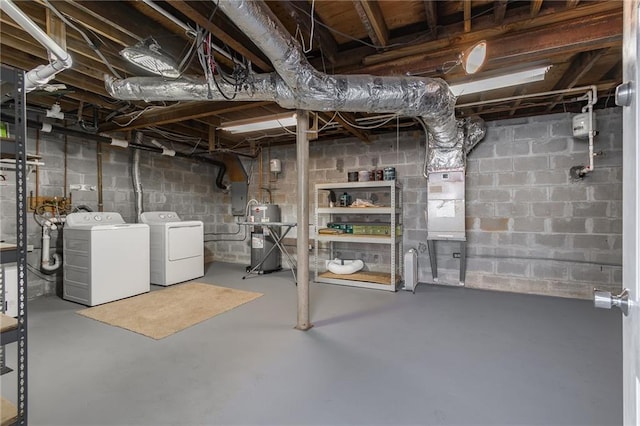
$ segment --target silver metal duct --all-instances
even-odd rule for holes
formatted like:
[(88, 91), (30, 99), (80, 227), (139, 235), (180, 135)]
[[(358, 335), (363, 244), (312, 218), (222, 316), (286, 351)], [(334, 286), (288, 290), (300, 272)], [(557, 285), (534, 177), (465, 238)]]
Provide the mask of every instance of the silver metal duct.
[[(237, 91), (234, 100), (239, 101), (274, 101), (284, 108), (320, 111), (339, 111), (381, 113), (396, 113), (406, 116), (422, 116), (434, 141), (433, 149), (461, 149), (465, 144), (464, 140), (465, 132), (457, 123), (454, 115), (455, 97), (444, 80), (431, 78), (358, 75), (328, 75), (317, 71), (308, 62), (298, 42), (293, 39), (264, 2), (251, 0), (219, 0), (218, 6), (265, 54), (273, 63), (276, 73), (252, 75), (250, 82)], [(147, 78), (141, 77), (118, 80), (106, 75), (105, 80), (107, 91), (117, 99), (156, 101), (179, 100), (225, 100), (212, 83), (182, 80), (170, 81), (157, 78)], [(220, 79), (218, 83), (227, 95), (234, 93), (234, 87)]]

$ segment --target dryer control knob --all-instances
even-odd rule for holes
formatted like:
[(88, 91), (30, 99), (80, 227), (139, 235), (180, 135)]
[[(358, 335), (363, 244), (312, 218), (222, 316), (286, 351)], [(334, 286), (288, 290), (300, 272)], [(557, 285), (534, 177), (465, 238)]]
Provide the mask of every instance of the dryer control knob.
[(165, 215), (164, 214), (160, 214), (159, 217), (159, 218), (164, 219), (165, 217)]
[(99, 215), (95, 215), (94, 218), (94, 220), (99, 221), (103, 220), (101, 219), (103, 218)]

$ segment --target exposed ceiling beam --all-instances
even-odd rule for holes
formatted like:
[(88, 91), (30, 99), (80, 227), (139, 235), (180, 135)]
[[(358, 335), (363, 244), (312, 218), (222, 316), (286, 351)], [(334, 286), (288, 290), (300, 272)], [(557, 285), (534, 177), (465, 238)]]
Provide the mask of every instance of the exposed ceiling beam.
[[(59, 82), (78, 87), (106, 96), (108, 95), (101, 80), (95, 80), (77, 72), (72, 69), (68, 69), (58, 74), (52, 82)], [(18, 49), (7, 46), (2, 46), (2, 62), (9, 65), (22, 69), (31, 69), (33, 66), (33, 58), (29, 55)]]
[[(117, 43), (123, 47), (133, 45), (142, 39), (139, 36), (127, 29), (112, 22), (108, 22), (100, 15), (83, 6), (78, 2), (57, 1), (51, 3), (57, 10), (65, 15), (83, 23), (96, 33)], [(135, 24), (131, 27), (135, 28)]]
[(464, 32), (467, 33), (471, 31), (471, 0), (463, 0), (463, 6), (464, 28)]
[(308, 34), (313, 33), (313, 38), (317, 46), (320, 46), (323, 55), (330, 63), (334, 64), (338, 53), (338, 46), (332, 34), (324, 27), (321, 19), (317, 14), (313, 14), (316, 23), (313, 27), (313, 32), (311, 24), (312, 9), (310, 3), (305, 0), (292, 0), (290, 1), (283, 1), (279, 3), (289, 16), (300, 26), (301, 30)]
[(162, 108), (152, 109), (140, 115), (135, 121), (128, 123), (131, 119), (130, 115), (121, 117), (115, 118), (112, 123), (108, 123), (101, 127), (100, 131), (121, 131), (141, 128), (179, 122), (206, 117), (209, 125), (214, 124), (217, 126), (221, 124), (221, 120), (212, 116), (237, 111), (251, 109), (270, 104), (270, 102), (236, 102), (232, 103), (224, 102), (190, 102)]
[(352, 122), (356, 122), (354, 114), (342, 112), (341, 111), (340, 115), (336, 114), (332, 119), (332, 114), (328, 112), (318, 112), (319, 115), (329, 122), (329, 121), (334, 120), (341, 124), (342, 127), (349, 133), (366, 143), (371, 143), (368, 133), (366, 131), (358, 129), (354, 127), (347, 121), (340, 116), (341, 115)]
[(66, 33), (66, 26), (64, 22), (56, 15), (50, 9), (46, 9), (46, 32), (63, 50), (67, 50)]
[[(102, 70), (101, 72), (109, 72), (101, 59), (97, 55), (87, 44), (85, 41), (80, 39), (78, 33), (72, 29), (66, 33), (66, 42), (68, 52), (72, 55), (74, 64), (83, 63), (89, 67)], [(19, 26), (3, 14), (0, 14), (0, 24), (2, 28), (3, 37), (13, 37), (40, 49), (45, 48)], [(101, 52), (115, 69), (120, 72), (126, 72), (125, 69), (119, 66), (120, 57), (112, 55), (108, 50), (103, 48)], [(36, 19), (32, 19), (36, 24), (46, 26), (46, 22), (40, 22)]]
[(354, 0), (353, 3), (360, 19), (374, 45), (387, 46), (389, 42), (389, 32), (379, 5), (376, 0)]
[(264, 71), (272, 71), (273, 69), (270, 64), (265, 61), (260, 57), (247, 48), (235, 38), (223, 31), (221, 27), (209, 21), (209, 19), (201, 14), (185, 1), (172, 1), (171, 5), (197, 24), (209, 31), (216, 37)]
[(503, 23), (505, 17), (507, 6), (508, 0), (496, 0), (494, 3), (494, 22), (499, 25)]
[[(529, 59), (533, 56), (540, 60), (544, 60), (551, 56), (561, 54), (572, 55), (578, 52), (613, 46), (620, 43), (622, 36), (622, 14), (615, 12), (610, 12), (602, 14), (574, 19), (553, 25), (502, 35), (499, 43), (491, 43), (491, 53), (484, 67), (512, 64), (516, 64), (525, 59)], [(442, 47), (436, 56), (430, 51), (396, 60), (389, 64), (383, 63), (360, 68), (358, 72), (367, 72), (375, 74), (403, 74), (408, 73), (434, 74), (441, 67), (443, 62), (455, 59), (461, 50), (463, 46)]]
[[(575, 87), (582, 77), (589, 72), (599, 59), (609, 51), (609, 47), (592, 51), (579, 53), (573, 60), (567, 70), (554, 86), (552, 90), (569, 89)], [(547, 107), (546, 111), (551, 111), (560, 100), (563, 97), (559, 96)]]
[(463, 47), (483, 39), (492, 39), (513, 32), (543, 27), (583, 17), (587, 17), (615, 11), (621, 14), (622, 10), (621, 3), (614, 1), (607, 1), (598, 3), (590, 3), (575, 9), (568, 10), (564, 9), (559, 10), (552, 5), (541, 12), (535, 20), (530, 19), (529, 10), (524, 13), (512, 14), (504, 20), (503, 25), (496, 27), (492, 16), (482, 16), (474, 19), (474, 31), (462, 35), (457, 25), (449, 26), (439, 29), (439, 39), (412, 45), (370, 55), (362, 58), (344, 51), (344, 55), (351, 56), (354, 61), (358, 61), (365, 65), (371, 65), (394, 60), (413, 55), (440, 52), (443, 48), (456, 46)]
[(433, 37), (437, 37), (437, 26), (438, 22), (437, 5), (437, 0), (424, 0), (424, 6), (426, 19), (427, 27)]
[(532, 0), (531, 2), (530, 11), (531, 17), (536, 17), (539, 13), (542, 6), (543, 0)]
[[(514, 104), (513, 109), (509, 112), (509, 116), (513, 116), (519, 107), (523, 100), (522, 98), (518, 99), (514, 102)], [(527, 90), (525, 86), (521, 86), (516, 89), (514, 96), (521, 96), (527, 93)]]

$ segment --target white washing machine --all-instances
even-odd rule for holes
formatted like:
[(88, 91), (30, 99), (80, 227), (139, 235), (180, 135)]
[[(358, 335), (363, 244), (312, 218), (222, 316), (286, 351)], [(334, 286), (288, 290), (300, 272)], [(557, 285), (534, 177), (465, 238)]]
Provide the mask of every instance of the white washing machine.
[(80, 212), (67, 215), (63, 235), (63, 266), (64, 270), (63, 291), (63, 298), (89, 306), (93, 306), (144, 293), (150, 291), (149, 248), (149, 226), (145, 224), (137, 224), (125, 223), (120, 214), (112, 212)]
[(141, 221), (150, 226), (150, 248), (151, 284), (166, 286), (204, 276), (204, 244), (203, 221), (182, 221), (175, 212), (156, 211), (158, 212), (146, 212), (141, 214)]

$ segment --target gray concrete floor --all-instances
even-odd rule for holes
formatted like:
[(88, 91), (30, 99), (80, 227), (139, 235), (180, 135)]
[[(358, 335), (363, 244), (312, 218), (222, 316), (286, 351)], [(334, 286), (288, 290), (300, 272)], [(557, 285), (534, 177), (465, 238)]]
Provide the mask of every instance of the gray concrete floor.
[[(619, 312), (597, 310), (587, 301), (420, 285), (415, 294), (403, 292), (394, 293), (322, 284), (311, 284), (313, 330), (305, 332), (292, 329), (296, 322), (296, 291), (289, 271), (243, 279), (244, 266), (213, 263), (199, 281), (265, 293), (263, 297), (159, 341), (77, 315), (82, 306), (53, 297), (39, 299), (29, 302), (29, 423), (33, 425), (307, 425), (372, 424), (457, 425), (622, 425), (621, 321)], [(2, 377), (3, 395), (11, 398), (15, 372)], [(15, 360), (15, 345), (7, 346), (9, 365)]]

